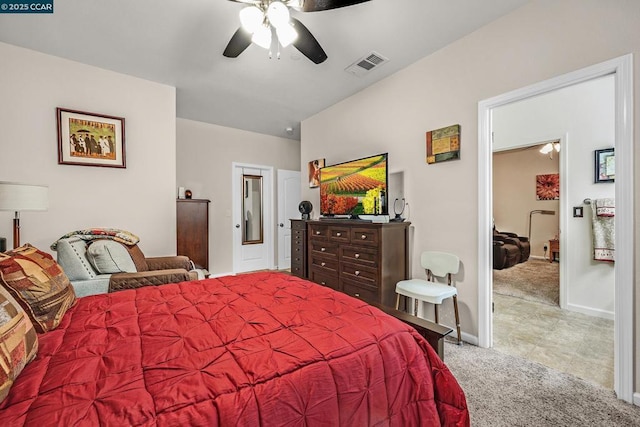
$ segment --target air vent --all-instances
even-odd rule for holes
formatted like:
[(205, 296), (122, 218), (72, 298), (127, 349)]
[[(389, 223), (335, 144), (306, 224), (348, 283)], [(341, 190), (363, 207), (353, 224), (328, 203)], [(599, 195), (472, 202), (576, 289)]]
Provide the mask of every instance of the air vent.
[(358, 60), (344, 70), (356, 76), (361, 77), (369, 72), (374, 69), (379, 67), (390, 60), (375, 52), (371, 52)]

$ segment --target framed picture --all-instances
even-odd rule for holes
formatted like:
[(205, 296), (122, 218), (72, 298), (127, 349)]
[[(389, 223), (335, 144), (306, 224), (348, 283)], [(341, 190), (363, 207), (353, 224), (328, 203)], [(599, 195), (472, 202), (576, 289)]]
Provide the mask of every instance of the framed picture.
[(320, 181), (319, 182), (320, 176), (320, 169), (325, 166), (325, 158), (319, 159), (308, 162), (308, 166), (309, 188), (314, 188), (319, 187)]
[(63, 164), (122, 168), (126, 168), (125, 155), (125, 133), (124, 118), (97, 114), (87, 112), (57, 108), (58, 146), (58, 163)]
[(614, 148), (607, 148), (609, 149), (595, 150), (595, 183), (615, 182), (615, 157)]
[(559, 193), (560, 185), (559, 174), (542, 174), (540, 175), (536, 175), (536, 200), (559, 200)]
[(460, 125), (454, 125), (427, 132), (426, 135), (426, 160), (427, 164), (431, 164), (460, 158)]

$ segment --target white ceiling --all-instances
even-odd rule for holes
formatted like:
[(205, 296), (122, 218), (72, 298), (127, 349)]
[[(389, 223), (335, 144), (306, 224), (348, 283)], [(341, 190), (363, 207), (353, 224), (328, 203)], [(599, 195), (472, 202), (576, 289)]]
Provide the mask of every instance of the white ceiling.
[[(55, 0), (53, 14), (0, 14), (0, 41), (177, 87), (177, 116), (179, 117), (293, 139), (300, 139), (300, 122), (305, 119), (441, 48), (524, 4), (527, 0), (375, 0), (344, 8), (308, 13), (292, 11), (292, 15), (301, 21), (319, 41), (329, 58), (323, 64), (315, 65), (291, 46), (282, 50), (280, 59), (270, 59), (267, 50), (252, 45), (236, 59), (223, 57), (222, 52), (239, 25), (238, 12), (245, 4), (225, 0)], [(346, 72), (345, 68), (374, 50), (390, 61), (360, 78)], [(286, 127), (293, 127), (292, 135), (285, 131)]]

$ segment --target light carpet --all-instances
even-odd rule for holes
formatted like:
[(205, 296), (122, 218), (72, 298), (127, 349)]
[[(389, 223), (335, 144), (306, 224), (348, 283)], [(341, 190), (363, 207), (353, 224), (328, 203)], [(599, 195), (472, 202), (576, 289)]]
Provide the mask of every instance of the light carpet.
[(559, 305), (559, 263), (541, 259), (530, 258), (526, 262), (520, 263), (512, 267), (502, 270), (493, 270), (493, 291), (502, 295), (512, 296), (531, 301), (539, 302), (552, 305)]
[(612, 391), (572, 376), (515, 356), (507, 355), (493, 349), (480, 348), (466, 343), (462, 347), (447, 342), (445, 346), (445, 362), (465, 392), (470, 413), (471, 425), (475, 427), (500, 426), (640, 426), (640, 408), (617, 399)]

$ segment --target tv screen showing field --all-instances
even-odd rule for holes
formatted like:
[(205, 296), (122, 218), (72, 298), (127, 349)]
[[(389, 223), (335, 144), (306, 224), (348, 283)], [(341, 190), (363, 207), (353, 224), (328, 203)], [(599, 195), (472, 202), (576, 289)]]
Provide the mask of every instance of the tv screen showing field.
[(320, 190), (321, 214), (328, 215), (388, 214), (384, 195), (387, 185), (387, 155), (383, 154), (322, 168), (320, 172)]

